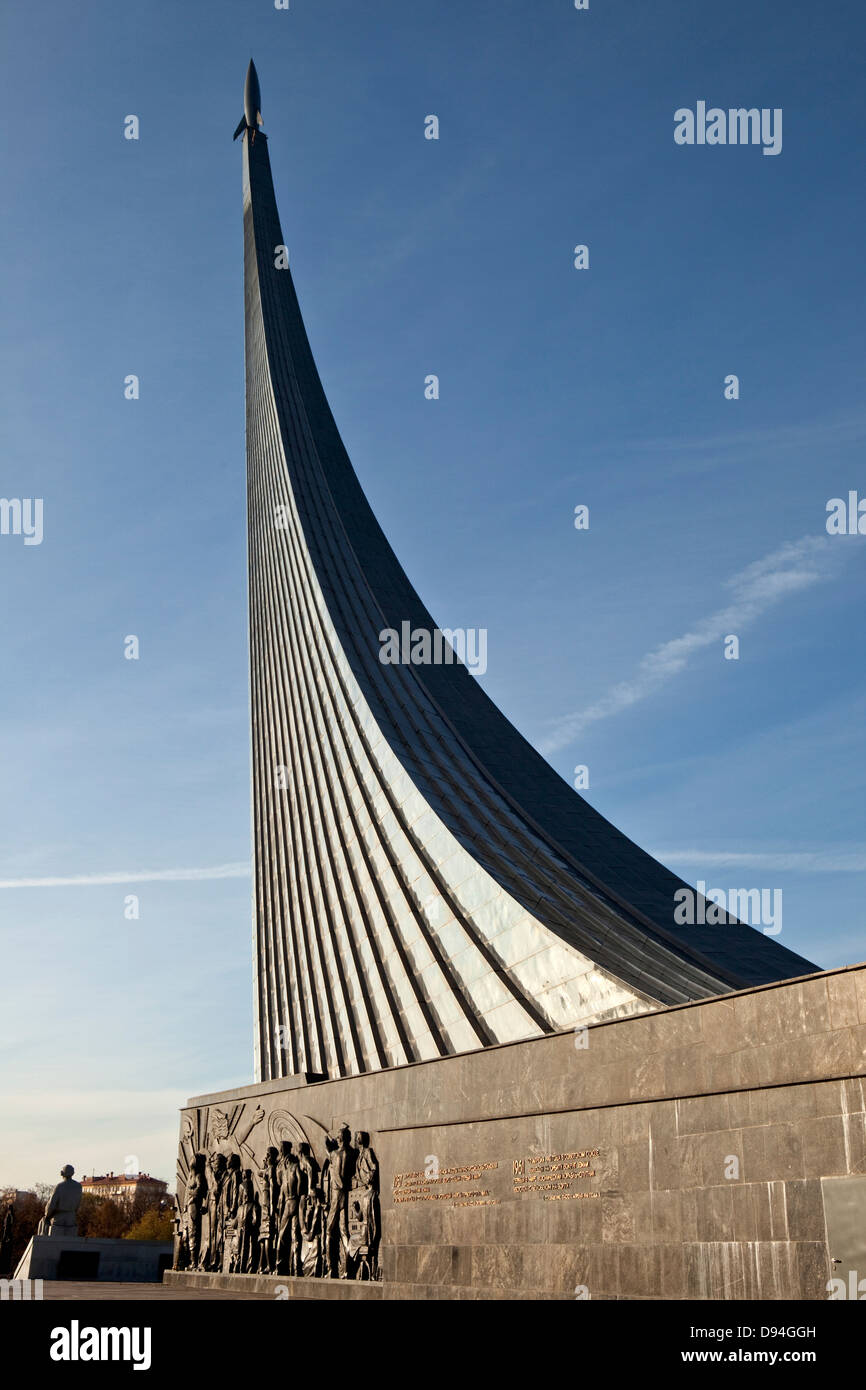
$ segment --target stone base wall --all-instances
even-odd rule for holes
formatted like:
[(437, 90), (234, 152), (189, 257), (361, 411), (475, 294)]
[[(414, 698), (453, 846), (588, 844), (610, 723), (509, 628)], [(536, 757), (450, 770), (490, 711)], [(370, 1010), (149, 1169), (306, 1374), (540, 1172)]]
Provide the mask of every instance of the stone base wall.
[(571, 1300), (574, 1293), (555, 1293), (524, 1289), (517, 1293), (510, 1289), (481, 1286), (421, 1283), (369, 1282), (253, 1275), (226, 1275), (185, 1271), (166, 1271), (162, 1283), (179, 1290), (218, 1290), (258, 1294), (263, 1299), (301, 1301), (363, 1301), (507, 1300), (514, 1298), (542, 1300)]
[(172, 1248), (170, 1242), (129, 1240), (121, 1238), (95, 1238), (36, 1235), (30, 1240), (15, 1272), (15, 1278), (53, 1280), (61, 1278), (117, 1282), (159, 1282), (166, 1261), (171, 1258)]
[[(346, 1281), (273, 1279), (261, 1286), (310, 1284), (309, 1297), (590, 1297), (594, 1299), (827, 1299), (827, 1280), (845, 1269), (830, 1263), (823, 1179), (861, 1177), (847, 1192), (866, 1188), (866, 966), (860, 965), (560, 1034), (342, 1080), (306, 1084), (298, 1077), (194, 1099), (181, 1115), (186, 1155), (231, 1123), (257, 1161), (290, 1120), (307, 1135), (321, 1161), (323, 1135), (341, 1125), (369, 1132), (381, 1168), (382, 1284), (347, 1287)], [(255, 1277), (185, 1274), (169, 1278), (186, 1281)]]

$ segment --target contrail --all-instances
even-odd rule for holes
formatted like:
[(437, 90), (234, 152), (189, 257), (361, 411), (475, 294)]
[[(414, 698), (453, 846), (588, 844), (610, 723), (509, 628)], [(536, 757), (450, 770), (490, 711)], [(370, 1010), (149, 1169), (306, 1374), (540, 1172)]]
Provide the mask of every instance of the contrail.
[(736, 866), (780, 872), (827, 873), (860, 873), (866, 871), (866, 850), (828, 847), (817, 851), (776, 851), (756, 852), (681, 850), (652, 850), (653, 857), (662, 862), (707, 869), (719, 869)]
[(204, 868), (184, 868), (161, 870), (128, 870), (76, 875), (10, 879), (0, 880), (0, 889), (19, 888), (39, 888), (69, 886), (97, 886), (149, 881), (177, 882), (184, 881), (200, 881), (250, 877), (251, 866), (247, 861)]
[(732, 576), (724, 585), (734, 595), (730, 603), (695, 624), (690, 631), (657, 647), (643, 657), (632, 677), (619, 683), (592, 705), (548, 722), (553, 726), (550, 733), (539, 741), (540, 751), (546, 756), (571, 744), (589, 725), (617, 714), (651, 695), (682, 671), (697, 652), (720, 642), (726, 633), (739, 633), (779, 602), (829, 578), (834, 574), (843, 551), (827, 536), (808, 536), (786, 544)]

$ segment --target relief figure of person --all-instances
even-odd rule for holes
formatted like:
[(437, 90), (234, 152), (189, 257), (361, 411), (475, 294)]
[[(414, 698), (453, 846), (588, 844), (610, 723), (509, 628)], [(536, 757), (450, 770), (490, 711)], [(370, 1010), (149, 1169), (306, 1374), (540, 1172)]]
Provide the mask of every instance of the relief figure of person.
[(194, 1153), (188, 1176), (184, 1194), (180, 1225), (182, 1247), (190, 1268), (197, 1269), (202, 1255), (201, 1244), (202, 1215), (207, 1201), (206, 1156), (202, 1153)]
[(276, 1267), (278, 1273), (292, 1275), (300, 1273), (300, 1237), (299, 1208), (301, 1188), (301, 1178), (298, 1158), (294, 1155), (292, 1142), (285, 1140), (281, 1144), (281, 1154), (278, 1166), (279, 1192), (278, 1225), (276, 1243)]
[(353, 1137), (357, 1155), (352, 1183), (352, 1195), (358, 1205), (359, 1215), (364, 1227), (360, 1244), (365, 1271), (372, 1280), (378, 1278), (378, 1253), (380, 1230), (379, 1185), (379, 1164), (375, 1153), (371, 1147), (369, 1133), (358, 1130)]
[(241, 1167), (240, 1155), (233, 1153), (228, 1159), (227, 1169), (221, 1192), (220, 1205), (220, 1223), (223, 1239), (223, 1255), (221, 1266), (226, 1265), (230, 1271), (234, 1268), (236, 1253), (236, 1218), (240, 1193)]
[(251, 1169), (243, 1169), (239, 1186), (239, 1197), (237, 1211), (237, 1235), (236, 1256), (234, 1264), (235, 1271), (244, 1274), (252, 1272), (255, 1246), (255, 1230), (257, 1215), (256, 1196)]
[(303, 1179), (303, 1188), (300, 1200), (299, 1217), (302, 1240), (309, 1248), (307, 1254), (307, 1262), (310, 1273), (318, 1277), (322, 1271), (322, 1215), (320, 1182), (321, 1184), (321, 1169), (308, 1141), (299, 1144), (299, 1163)]
[(257, 1272), (270, 1274), (274, 1272), (274, 1261), (275, 1239), (277, 1229), (279, 1189), (277, 1169), (279, 1155), (276, 1147), (269, 1147), (256, 1176), (260, 1206), (258, 1233), (259, 1250)]
[(223, 1243), (222, 1214), (221, 1196), (227, 1170), (227, 1161), (224, 1153), (217, 1151), (210, 1156), (210, 1167), (211, 1171), (207, 1197), (208, 1225), (208, 1241), (203, 1266), (210, 1271), (220, 1271), (222, 1267)]
[(348, 1126), (344, 1124), (337, 1130), (335, 1148), (330, 1152), (328, 1165), (329, 1199), (326, 1226), (326, 1241), (328, 1272), (329, 1278), (348, 1277), (347, 1257), (349, 1240), (348, 1223), (348, 1199), (354, 1173), (355, 1153), (350, 1144), (350, 1132)]

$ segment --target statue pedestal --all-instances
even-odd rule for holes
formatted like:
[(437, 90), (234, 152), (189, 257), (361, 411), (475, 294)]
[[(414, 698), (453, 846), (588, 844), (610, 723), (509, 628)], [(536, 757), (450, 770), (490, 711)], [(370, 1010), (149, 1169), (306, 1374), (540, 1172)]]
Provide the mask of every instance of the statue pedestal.
[(120, 1239), (96, 1239), (59, 1235), (54, 1231), (51, 1235), (36, 1235), (30, 1241), (15, 1271), (15, 1279), (72, 1280), (87, 1280), (117, 1282), (158, 1282), (171, 1260), (171, 1243)]

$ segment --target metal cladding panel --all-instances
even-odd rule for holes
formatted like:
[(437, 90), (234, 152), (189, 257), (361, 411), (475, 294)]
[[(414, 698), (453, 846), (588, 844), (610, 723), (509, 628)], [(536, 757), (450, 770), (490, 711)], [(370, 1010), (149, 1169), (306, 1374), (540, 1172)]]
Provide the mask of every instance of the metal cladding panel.
[(493, 704), (462, 664), (382, 665), (379, 635), (384, 628), (436, 630), (375, 519), (343, 447), (311, 354), (290, 271), (277, 253), (283, 243), (265, 136), (244, 131), (245, 289), (257, 1036), (262, 1079), (304, 1072), (339, 1076), (444, 1055), (804, 974), (817, 967), (746, 925), (675, 927), (673, 894), (686, 885), (607, 822), (545, 762)]

